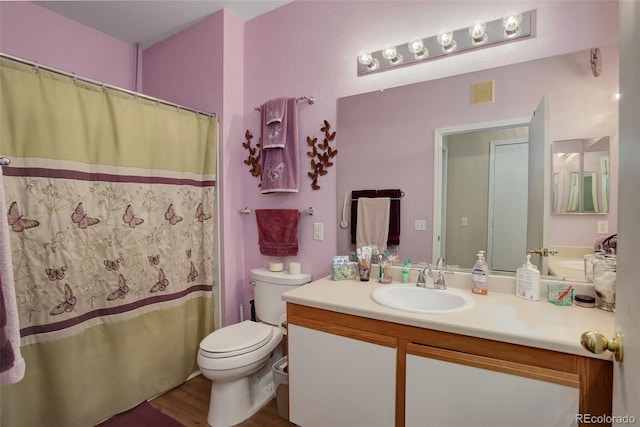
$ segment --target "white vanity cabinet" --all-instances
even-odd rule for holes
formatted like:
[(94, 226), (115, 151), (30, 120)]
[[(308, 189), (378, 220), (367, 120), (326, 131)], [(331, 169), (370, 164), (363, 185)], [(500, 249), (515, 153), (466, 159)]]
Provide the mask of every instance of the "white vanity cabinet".
[(432, 347), (409, 344), (407, 349), (406, 366), (405, 425), (409, 427), (428, 426), (503, 426), (507, 427), (526, 426), (576, 426), (576, 416), (579, 412), (579, 380), (549, 369), (538, 369), (537, 373), (527, 366), (517, 363), (509, 363)]
[(290, 421), (303, 427), (326, 427), (391, 426), (400, 427), (445, 426), (575, 426), (576, 414), (611, 415), (613, 366), (611, 361), (413, 326), (321, 309), (287, 302)]
[(324, 426), (341, 427), (372, 427), (377, 426), (386, 427), (395, 425), (396, 385), (396, 348), (367, 341), (365, 337), (348, 337), (290, 324), (288, 330), (288, 346), (290, 421), (304, 427)]

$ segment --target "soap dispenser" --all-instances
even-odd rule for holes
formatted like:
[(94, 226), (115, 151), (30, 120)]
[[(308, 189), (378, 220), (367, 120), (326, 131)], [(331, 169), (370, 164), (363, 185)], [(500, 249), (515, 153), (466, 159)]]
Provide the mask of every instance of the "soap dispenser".
[(540, 272), (530, 261), (531, 254), (526, 254), (526, 262), (516, 270), (516, 296), (525, 299), (535, 301), (539, 300), (540, 296)]
[(488, 267), (484, 257), (484, 251), (479, 251), (477, 254), (478, 259), (476, 261), (473, 267), (471, 274), (472, 286), (472, 292), (476, 294), (486, 295), (488, 293), (487, 286), (487, 273)]

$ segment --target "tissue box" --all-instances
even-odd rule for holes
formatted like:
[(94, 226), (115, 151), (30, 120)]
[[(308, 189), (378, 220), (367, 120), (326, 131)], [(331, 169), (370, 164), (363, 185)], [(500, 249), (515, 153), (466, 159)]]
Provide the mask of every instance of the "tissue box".
[(548, 284), (548, 298), (549, 302), (559, 306), (571, 306), (573, 303), (573, 289), (571, 285), (562, 285)]
[(358, 272), (358, 267), (356, 262), (349, 261), (349, 256), (337, 256), (333, 258), (332, 271), (332, 275), (331, 273), (332, 280), (341, 280), (356, 279)]

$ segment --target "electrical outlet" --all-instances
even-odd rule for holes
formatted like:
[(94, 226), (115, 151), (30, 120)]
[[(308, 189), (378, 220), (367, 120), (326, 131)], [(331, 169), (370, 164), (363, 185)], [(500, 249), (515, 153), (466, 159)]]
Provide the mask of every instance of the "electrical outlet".
[(461, 218), (461, 225), (464, 226), (468, 226), (468, 216), (467, 218), (466, 216)]
[(597, 234), (608, 234), (608, 221), (597, 221)]
[(323, 223), (314, 223), (313, 228), (313, 236), (314, 240), (317, 240), (322, 241), (323, 239)]
[(426, 220), (415, 220), (415, 224), (414, 229), (417, 231), (426, 231)]

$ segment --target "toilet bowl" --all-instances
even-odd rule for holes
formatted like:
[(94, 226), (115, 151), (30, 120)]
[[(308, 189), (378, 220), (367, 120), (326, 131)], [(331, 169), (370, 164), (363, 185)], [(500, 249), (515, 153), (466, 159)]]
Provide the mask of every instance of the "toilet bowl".
[(207, 422), (213, 427), (230, 427), (247, 419), (272, 399), (275, 393), (271, 368), (276, 361), (283, 356), (282, 342), (283, 334), (279, 324), (286, 311), (286, 306), (281, 299), (281, 294), (295, 286), (309, 282), (312, 276), (306, 274), (290, 275), (286, 272), (271, 272), (265, 269), (256, 269), (251, 271), (253, 279), (256, 313), (260, 322), (246, 321), (223, 327), (211, 333), (201, 341), (197, 359), (198, 365), (202, 374), (212, 381), (211, 397)]

